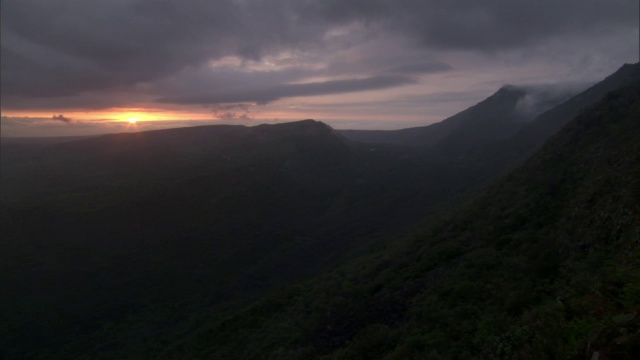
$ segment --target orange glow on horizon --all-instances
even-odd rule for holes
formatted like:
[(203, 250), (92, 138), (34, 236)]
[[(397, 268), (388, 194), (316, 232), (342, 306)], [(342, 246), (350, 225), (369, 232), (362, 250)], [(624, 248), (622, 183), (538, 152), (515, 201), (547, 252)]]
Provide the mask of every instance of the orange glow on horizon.
[[(137, 131), (146, 129), (188, 126), (190, 121), (199, 122), (203, 124), (219, 124), (256, 125), (264, 123), (276, 123), (296, 121), (304, 119), (313, 119), (329, 123), (335, 119), (342, 121), (362, 121), (364, 117), (360, 114), (346, 114), (339, 111), (328, 114), (313, 108), (283, 104), (274, 108), (269, 106), (258, 106), (252, 107), (250, 112), (240, 113), (235, 117), (229, 118), (217, 117), (213, 111), (205, 107), (183, 109), (168, 109), (149, 107), (139, 107), (113, 108), (101, 110), (55, 109), (31, 111), (27, 110), (14, 110), (2, 111), (3, 116), (18, 118), (51, 119), (49, 123), (57, 122), (60, 126), (72, 125), (76, 123), (89, 123), (109, 125), (121, 125), (128, 129)], [(365, 119), (369, 122), (378, 121), (380, 117), (386, 119), (385, 115), (375, 115), (367, 114)], [(51, 118), (60, 115), (71, 119), (71, 123), (63, 123)], [(248, 118), (239, 117), (246, 114)], [(75, 127), (70, 127), (70, 132)], [(167, 121), (166, 125), (161, 123)]]
[(264, 123), (294, 121), (309, 118), (321, 118), (318, 113), (299, 111), (283, 111), (263, 109), (249, 114), (250, 119), (230, 118), (218, 118), (211, 110), (204, 108), (200, 111), (180, 111), (152, 108), (135, 107), (137, 108), (113, 108), (93, 111), (70, 109), (40, 110), (36, 111), (20, 110), (10, 110), (1, 112), (3, 116), (21, 118), (33, 118), (50, 119), (54, 116), (60, 114), (74, 122), (88, 122), (119, 123), (129, 125), (139, 125), (146, 123), (168, 121), (186, 121), (193, 120), (218, 122), (228, 124), (238, 123), (242, 124), (248, 121), (254, 123)]
[(29, 111), (29, 110), (15, 110), (2, 111), (2, 115), (8, 117), (41, 118), (50, 118), (54, 115), (61, 114), (75, 121), (90, 121), (123, 122), (128, 123), (154, 121), (181, 120), (215, 120), (211, 112), (207, 111), (200, 112), (186, 111), (175, 111), (162, 109), (146, 108), (113, 108), (109, 109), (90, 111), (84, 110), (66, 109)]

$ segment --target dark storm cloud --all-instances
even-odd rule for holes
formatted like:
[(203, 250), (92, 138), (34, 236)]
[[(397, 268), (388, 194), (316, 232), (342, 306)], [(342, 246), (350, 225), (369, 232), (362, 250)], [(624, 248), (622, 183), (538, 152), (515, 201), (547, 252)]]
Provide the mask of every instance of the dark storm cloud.
[(372, 23), (379, 23), (388, 29), (399, 31), (421, 41), (423, 45), (447, 48), (459, 48), (485, 50), (493, 50), (521, 46), (550, 36), (600, 31), (615, 26), (638, 26), (638, 1), (618, 0), (482, 0), (459, 0), (455, 1), (441, 0), (328, 0), (311, 2), (314, 6), (306, 10), (311, 17), (313, 13), (338, 22), (356, 19)]
[(125, 93), (107, 91), (84, 92), (76, 95), (56, 96), (49, 97), (41, 96), (37, 97), (2, 95), (2, 107), (9, 105), (12, 110), (61, 110), (68, 109), (97, 110), (115, 107), (125, 107), (130, 106), (136, 101), (141, 102), (148, 97), (138, 94), (129, 92)]
[(268, 103), (282, 98), (289, 97), (307, 96), (346, 93), (350, 92), (383, 89), (414, 83), (416, 82), (413, 78), (404, 76), (386, 75), (360, 79), (338, 80), (322, 82), (295, 84), (282, 84), (277, 86), (258, 89), (251, 89), (235, 92), (220, 92), (206, 95), (188, 96), (180, 96), (166, 97), (159, 100), (159, 102), (182, 104), (210, 104), (251, 102), (261, 104)]
[[(124, 91), (142, 83), (150, 84), (187, 69), (201, 68), (211, 61), (228, 55), (254, 61), (285, 50), (304, 51), (310, 49), (331, 52), (332, 31), (357, 23), (370, 35), (394, 34), (425, 49), (468, 49), (476, 51), (492, 51), (526, 46), (554, 36), (586, 35), (618, 27), (638, 28), (638, 2), (627, 0), (457, 0), (215, 0), (125, 0), (121, 1), (43, 0), (3, 0), (1, 14), (2, 98), (62, 97), (108, 89)], [(356, 80), (300, 86), (287, 84), (284, 78), (271, 87), (275, 95), (264, 94), (265, 86), (259, 81), (250, 92), (207, 95), (206, 88), (201, 99), (210, 102), (231, 100), (266, 102), (293, 95), (304, 96), (390, 87), (404, 83), (388, 77), (372, 77), (367, 80)], [(386, 69), (400, 73), (424, 73), (447, 70), (447, 64), (414, 61), (392, 64)], [(340, 47), (352, 46), (351, 33), (341, 34)], [(364, 57), (358, 67), (367, 68), (375, 59)], [(194, 102), (199, 97), (191, 95), (182, 102)], [(164, 100), (179, 99), (178, 95), (168, 94)], [(327, 69), (340, 68), (334, 64), (327, 64)], [(211, 82), (208, 87), (219, 87), (219, 83)], [(374, 76), (376, 72), (357, 76)]]
[(167, 1), (85, 1), (61, 0), (53, 2), (46, 0), (5, 0), (2, 4), (2, 73), (11, 75), (2, 79), (3, 93), (26, 96), (55, 96), (97, 89), (128, 86), (140, 82), (151, 81), (189, 66), (198, 66), (212, 59), (231, 54), (249, 58), (258, 58), (276, 47), (297, 46), (323, 34), (309, 23), (300, 26), (285, 1), (263, 2), (248, 2), (220, 0), (214, 2), (201, 0)]

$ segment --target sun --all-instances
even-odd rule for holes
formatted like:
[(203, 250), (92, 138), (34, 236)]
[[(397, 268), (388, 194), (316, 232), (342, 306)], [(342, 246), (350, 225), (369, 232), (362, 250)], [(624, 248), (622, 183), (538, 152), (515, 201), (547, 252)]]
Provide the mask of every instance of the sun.
[(136, 124), (138, 120), (137, 118), (133, 117), (132, 117), (128, 119), (128, 122), (131, 124)]

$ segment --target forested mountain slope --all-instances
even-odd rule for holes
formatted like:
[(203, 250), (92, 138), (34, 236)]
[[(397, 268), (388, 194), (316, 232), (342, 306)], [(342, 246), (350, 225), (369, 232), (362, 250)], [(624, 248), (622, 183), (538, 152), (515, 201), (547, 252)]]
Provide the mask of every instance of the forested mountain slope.
[(306, 359), (400, 359), (479, 358), (532, 359), (548, 358), (571, 359), (594, 358), (633, 359), (640, 349), (640, 146), (640, 83), (605, 96), (604, 100), (572, 121), (522, 166), (494, 185), (480, 198), (468, 207), (435, 226), (422, 235), (307, 284), (260, 302), (222, 320), (202, 323), (199, 330), (163, 350), (165, 358)]
[[(454, 168), (460, 169), (460, 176), (468, 178), (470, 182), (482, 185), (487, 184), (496, 179), (496, 175), (500, 175), (520, 164), (532, 154), (548, 139), (576, 116), (602, 99), (608, 92), (618, 89), (623, 86), (640, 81), (640, 63), (624, 65), (614, 73), (582, 92), (562, 103), (542, 113), (529, 122), (523, 124), (515, 133), (508, 137), (500, 138), (481, 136), (479, 140), (473, 140), (473, 136), (478, 133), (477, 127), (473, 125), (462, 127), (450, 136), (444, 139), (430, 148), (423, 150), (423, 155)], [(493, 115), (499, 119), (499, 115)]]
[(503, 140), (470, 147), (459, 147), (452, 151), (452, 147), (446, 146), (435, 149), (447, 158), (452, 159), (456, 157), (467, 163), (488, 163), (493, 162), (495, 167), (507, 167), (511, 164), (515, 164), (527, 157), (535, 151), (551, 136), (584, 110), (598, 102), (609, 92), (630, 84), (640, 81), (640, 63), (624, 65), (614, 73), (581, 93), (569, 99), (563, 103), (539, 115), (531, 122), (526, 124), (515, 134), (511, 137)]
[[(352, 151), (324, 124), (312, 120), (281, 125), (248, 127), (238, 126), (176, 129), (130, 134), (119, 134), (46, 146), (36, 146), (2, 154), (2, 232), (0, 273), (3, 340), (22, 351), (37, 353), (43, 349), (59, 346), (76, 335), (157, 306), (179, 303), (189, 307), (222, 303), (228, 300), (254, 296), (275, 285), (299, 279), (336, 263), (338, 255), (351, 246), (352, 228), (338, 234), (335, 227), (317, 228), (321, 214), (331, 213), (353, 181)], [(13, 358), (26, 358), (18, 352)]]
[[(50, 143), (3, 143), (1, 180), (2, 184), (0, 262), (0, 282), (7, 295), (1, 299), (3, 341), (12, 349), (11, 358), (22, 359), (47, 354), (82, 334), (95, 332), (107, 323), (117, 324), (131, 316), (151, 316), (164, 325), (176, 316), (186, 316), (194, 309), (241, 302), (312, 275), (318, 274), (384, 241), (383, 235), (403, 230), (449, 202), (466, 183), (441, 168), (428, 163), (408, 149), (385, 146), (365, 146), (346, 142), (324, 123), (309, 120), (292, 123), (254, 126), (211, 126), (108, 135), (75, 141), (64, 139)], [(171, 325), (142, 327), (131, 338), (151, 332), (171, 332)]]
[[(592, 247), (595, 223), (602, 231), (614, 222), (629, 250), (629, 209), (637, 200), (632, 174), (637, 174), (637, 134), (628, 112), (638, 111), (633, 94), (607, 100), (614, 105), (605, 116), (585, 115), (580, 119), (597, 119), (583, 130), (593, 138), (562, 133), (543, 151), (569, 155), (549, 159), (537, 156), (475, 205), (404, 248), (398, 238), (389, 236), (448, 206), (526, 154), (527, 149), (509, 162), (454, 160), (402, 147), (347, 142), (326, 125), (310, 120), (280, 125), (203, 127), (114, 135), (38, 146), (2, 144), (1, 283), (6, 295), (0, 301), (1, 344), (8, 359), (44, 358), (140, 358), (152, 353), (164, 358), (251, 357), (325, 354), (338, 357), (368, 352), (350, 346), (359, 336), (366, 340), (370, 325), (391, 337), (380, 353), (401, 351), (403, 339), (416, 335), (436, 353), (446, 354), (445, 344), (460, 342), (460, 354), (476, 354), (489, 348), (467, 342), (451, 319), (471, 319), (479, 313), (450, 316), (445, 304), (449, 292), (483, 293), (478, 283), (489, 283), (500, 299), (489, 298), (473, 305), (479, 312), (488, 309), (488, 329), (481, 341), (494, 341), (497, 333), (516, 325), (516, 317), (553, 296), (562, 296), (561, 283), (570, 283), (571, 270), (589, 279), (612, 256), (606, 248)], [(389, 250), (297, 290), (276, 301), (276, 312), (258, 306), (220, 322), (222, 305), (243, 304), (276, 288), (327, 270), (376, 244), (386, 244)], [(442, 312), (440, 336), (420, 326), (422, 319), (412, 311), (423, 298)], [(584, 203), (620, 207), (623, 216), (606, 217), (617, 209), (595, 212)], [(539, 272), (549, 284), (540, 291), (538, 280), (514, 276)], [(476, 253), (489, 275), (473, 271)], [(584, 265), (581, 254), (592, 252), (594, 265)], [(559, 139), (576, 142), (574, 147), (557, 145)], [(532, 239), (540, 244), (523, 247), (521, 239)], [(621, 83), (629, 82), (635, 74), (632, 70)], [(556, 243), (556, 235), (573, 240)], [(235, 340), (249, 338), (247, 347)], [(585, 154), (579, 165), (576, 151)], [(621, 119), (619, 125), (604, 119)], [(499, 155), (512, 155), (501, 148)]]
[[(600, 101), (606, 93), (640, 80), (640, 63), (624, 65), (614, 73), (580, 93), (566, 100), (567, 93), (557, 93), (552, 95), (526, 88), (507, 86), (483, 101), (439, 123), (424, 127), (392, 131), (372, 132), (376, 138), (371, 138), (358, 131), (338, 131), (341, 135), (363, 142), (397, 143), (414, 146), (416, 156), (431, 169), (436, 168), (444, 168), (445, 176), (464, 185), (458, 192), (467, 191), (485, 186), (502, 174), (520, 164), (537, 149), (550, 137), (582, 111)], [(523, 111), (523, 105), (533, 100), (541, 102), (528, 111)], [(547, 107), (560, 102), (556, 107)]]

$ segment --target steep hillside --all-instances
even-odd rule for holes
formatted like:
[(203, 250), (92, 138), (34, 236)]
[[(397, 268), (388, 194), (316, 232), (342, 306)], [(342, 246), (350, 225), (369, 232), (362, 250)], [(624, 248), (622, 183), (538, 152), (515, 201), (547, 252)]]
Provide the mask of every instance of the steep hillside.
[(454, 214), (422, 235), (310, 283), (265, 300), (220, 320), (193, 322), (200, 327), (158, 352), (159, 357), (172, 358), (303, 359), (316, 358), (328, 359), (487, 358), (524, 359), (556, 358), (565, 359), (597, 358), (632, 359), (640, 349), (640, 217), (640, 84), (636, 84), (606, 96), (604, 100), (575, 119), (521, 167), (499, 182), (465, 210)]
[(512, 137), (500, 142), (491, 143), (481, 147), (472, 148), (464, 154), (466, 162), (492, 162), (498, 167), (507, 167), (511, 164), (517, 163), (535, 151), (550, 137), (586, 108), (591, 106), (599, 101), (609, 92), (624, 86), (640, 81), (640, 63), (622, 65), (620, 69), (600, 82), (556, 107), (541, 114), (532, 121), (524, 126)]
[(114, 321), (151, 307), (177, 302), (191, 306), (223, 303), (231, 299), (250, 297), (279, 284), (299, 279), (335, 264), (339, 255), (354, 244), (349, 240), (357, 229), (346, 229), (338, 235), (335, 227), (318, 228), (317, 221), (326, 213), (331, 213), (353, 182), (353, 152), (324, 124), (312, 120), (278, 125), (189, 128), (107, 136), (46, 146), (27, 147), (12, 153), (3, 153), (2, 166), (2, 255), (0, 283), (5, 295), (0, 303), (6, 339), (10, 339), (24, 349), (53, 346), (62, 338), (99, 326), (106, 319)]
[(573, 118), (586, 108), (598, 102), (608, 93), (621, 87), (640, 81), (640, 63), (633, 64), (624, 64), (620, 69), (603, 80), (557, 107), (555, 107), (539, 115), (533, 122), (522, 129), (519, 132), (512, 140), (512, 142), (521, 144), (524, 148), (530, 145), (540, 146), (547, 138), (555, 133)]
[(476, 141), (464, 139), (473, 139), (474, 130), (473, 126), (461, 128), (460, 134), (446, 139), (424, 151), (423, 156), (430, 157), (453, 168), (460, 169), (460, 176), (469, 179), (477, 184), (487, 184), (495, 179), (497, 174), (502, 174), (520, 164), (540, 147), (549, 138), (581, 112), (598, 102), (609, 92), (629, 84), (640, 81), (640, 63), (624, 65), (614, 73), (595, 85), (555, 107), (544, 112), (525, 124), (511, 136), (499, 139), (495, 138), (491, 141)]
[(472, 179), (479, 179), (478, 183), (491, 179), (493, 175), (511, 168), (533, 153), (540, 145), (582, 111), (602, 99), (605, 94), (618, 88), (640, 80), (640, 63), (626, 64), (613, 74), (582, 92), (574, 96), (571, 90), (557, 91), (540, 88), (506, 86), (485, 100), (441, 122), (429, 126), (390, 131), (375, 131), (341, 130), (340, 134), (351, 140), (367, 143), (387, 143), (422, 148), (421, 155), (440, 163), (458, 167), (463, 172), (459, 175)]

